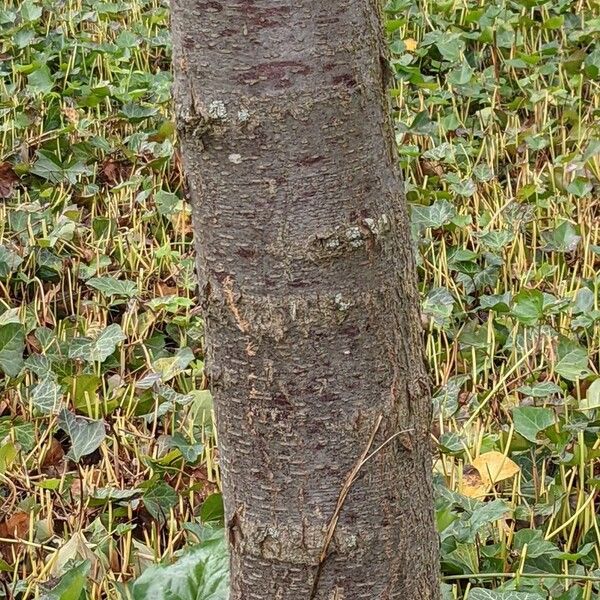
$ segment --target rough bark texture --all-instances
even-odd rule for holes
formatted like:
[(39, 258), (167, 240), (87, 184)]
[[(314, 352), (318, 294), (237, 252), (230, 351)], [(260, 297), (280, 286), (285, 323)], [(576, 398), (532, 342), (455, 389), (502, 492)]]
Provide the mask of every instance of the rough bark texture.
[[(206, 318), (207, 365), (216, 405), (227, 524), (231, 541), (232, 600), (293, 600), (438, 599), (437, 541), (432, 518), (431, 462), (428, 447), (430, 404), (417, 312), (418, 303), (406, 212), (385, 93), (386, 61), (377, 0), (173, 0), (175, 92), (183, 157), (193, 203), (201, 292)], [(361, 458), (383, 445), (351, 478)]]

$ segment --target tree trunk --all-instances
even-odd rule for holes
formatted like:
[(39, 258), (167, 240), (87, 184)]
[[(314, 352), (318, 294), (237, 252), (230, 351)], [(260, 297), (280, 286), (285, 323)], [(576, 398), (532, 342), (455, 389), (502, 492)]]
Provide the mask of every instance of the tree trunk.
[(429, 449), (430, 399), (423, 358), (417, 295), (408, 224), (385, 91), (387, 63), (378, 0), (172, 0), (176, 107), (184, 163), (193, 204), (201, 300), (205, 312), (207, 368), (215, 400), (227, 525), (231, 548), (232, 600), (291, 600), (438, 599), (438, 553), (432, 515), (431, 459)]

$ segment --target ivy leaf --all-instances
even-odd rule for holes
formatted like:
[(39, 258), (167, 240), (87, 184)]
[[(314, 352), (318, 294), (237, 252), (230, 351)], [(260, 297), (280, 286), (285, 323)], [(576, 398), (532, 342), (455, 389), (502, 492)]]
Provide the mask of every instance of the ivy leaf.
[(28, 422), (18, 422), (13, 423), (11, 427), (12, 433), (23, 451), (30, 452), (35, 446), (37, 442), (36, 433), (37, 433), (33, 424)]
[(66, 409), (64, 409), (59, 413), (58, 420), (59, 427), (70, 437), (72, 446), (67, 456), (77, 462), (83, 457), (95, 451), (101, 444), (106, 436), (105, 426), (103, 421), (99, 420), (94, 420), (75, 415)]
[(587, 390), (585, 398), (580, 399), (579, 406), (580, 410), (590, 410), (600, 408), (600, 379), (595, 379), (592, 383)]
[(566, 253), (575, 251), (580, 242), (581, 238), (576, 229), (569, 221), (565, 221), (555, 228), (541, 233), (545, 244), (544, 250)]
[(565, 21), (564, 15), (555, 15), (543, 21), (542, 28), (550, 30), (556, 30), (562, 28), (564, 24), (564, 19)]
[(87, 281), (87, 285), (101, 292), (107, 297), (118, 296), (122, 296), (130, 298), (137, 294), (137, 286), (134, 281), (126, 280), (121, 280), (111, 276), (105, 276), (92, 278)]
[(430, 290), (423, 302), (422, 309), (423, 313), (433, 318), (434, 322), (438, 325), (443, 326), (448, 324), (453, 311), (455, 302), (454, 298), (447, 288), (443, 287), (438, 287)]
[(5, 325), (11, 323), (21, 323), (21, 319), (19, 315), (19, 308), (13, 308), (7, 310), (0, 315), (0, 326)]
[(464, 60), (461, 66), (454, 69), (448, 74), (447, 81), (451, 84), (456, 86), (460, 86), (468, 84), (470, 82), (473, 75), (473, 70), (466, 60)]
[(573, 314), (578, 314), (587, 313), (593, 311), (595, 302), (595, 295), (593, 291), (586, 287), (581, 287), (578, 291), (574, 299)]
[(76, 410), (89, 415), (88, 410), (89, 405), (94, 406), (98, 399), (98, 390), (102, 384), (102, 379), (94, 374), (85, 373), (81, 373), (74, 376), (66, 377), (64, 381), (70, 391), (71, 402)]
[(78, 359), (90, 362), (94, 362), (95, 360), (94, 354), (95, 342), (93, 339), (84, 336), (73, 339), (69, 348), (69, 358), (74, 359)]
[(24, 330), (21, 324), (17, 323), (9, 323), (0, 327), (0, 371), (12, 377), (18, 376), (24, 364), (23, 353), (25, 346), (25, 337)]
[(130, 122), (139, 122), (146, 118), (153, 116), (158, 112), (157, 108), (149, 106), (144, 106), (130, 102), (123, 105), (121, 112), (122, 116), (126, 117)]
[[(14, 34), (13, 40), (14, 46), (20, 49), (24, 48), (28, 46), (32, 43), (36, 36), (36, 32), (32, 29), (27, 29), (23, 28)], [(28, 86), (31, 91), (35, 91), (33, 86)]]
[(160, 522), (164, 522), (169, 514), (170, 510), (177, 504), (178, 498), (177, 492), (169, 485), (162, 481), (157, 483), (153, 483), (143, 494), (142, 499), (145, 507), (152, 516)]
[(543, 316), (544, 296), (539, 290), (522, 290), (513, 299), (514, 305), (511, 313), (522, 323), (529, 326), (536, 325)]
[(556, 384), (552, 382), (547, 381), (529, 385), (525, 385), (518, 388), (517, 391), (527, 396), (538, 398), (547, 397), (556, 394), (562, 394), (562, 389)]
[(515, 591), (499, 592), (492, 590), (481, 588), (473, 588), (469, 593), (468, 600), (545, 600), (546, 596), (543, 596), (535, 592), (517, 592)]
[(592, 191), (593, 187), (592, 183), (587, 179), (583, 177), (576, 177), (566, 188), (569, 193), (579, 198), (585, 197)]
[(436, 45), (440, 53), (444, 59), (452, 63), (457, 63), (459, 60), (465, 48), (465, 43), (461, 38), (459, 34), (445, 33), (441, 32), (436, 32), (438, 35), (438, 40), (436, 41)]
[(162, 190), (155, 192), (154, 199), (158, 213), (163, 216), (170, 216), (182, 211), (184, 206), (182, 201), (176, 194)]
[(224, 507), (222, 494), (218, 493), (215, 493), (208, 496), (202, 505), (200, 513), (200, 516), (203, 523), (211, 523), (218, 522), (222, 524), (224, 521)]
[(77, 162), (71, 162), (63, 165), (57, 156), (48, 151), (42, 150), (36, 151), (37, 159), (30, 170), (30, 173), (38, 176), (52, 183), (56, 183), (67, 182), (73, 185), (77, 183), (79, 176), (89, 172), (87, 168), (83, 163)]
[(518, 407), (513, 409), (513, 419), (515, 430), (521, 435), (528, 440), (535, 443), (539, 432), (554, 424), (555, 422), (555, 416), (553, 410), (548, 408), (525, 406), (527, 407)]
[(4, 475), (8, 469), (14, 462), (19, 452), (19, 448), (11, 441), (5, 441), (0, 448), (0, 474)]
[(473, 196), (477, 189), (476, 185), (473, 180), (469, 178), (469, 179), (457, 181), (450, 184), (450, 189), (459, 195), (465, 197), (469, 197)]
[(53, 589), (43, 596), (41, 600), (79, 600), (86, 585), (91, 565), (90, 560), (85, 560), (80, 564), (68, 570), (62, 577), (59, 583)]
[(478, 569), (479, 560), (477, 552), (477, 548), (474, 543), (458, 543), (453, 551), (447, 554), (443, 555), (442, 560), (443, 564), (448, 565), (453, 570), (463, 573), (476, 573)]
[(45, 414), (52, 414), (56, 412), (60, 404), (63, 394), (61, 386), (56, 382), (52, 376), (46, 376), (32, 389), (31, 398), (33, 406), (41, 412)]
[(384, 8), (385, 12), (390, 13), (395, 13), (400, 12), (411, 6), (412, 3), (411, 0), (389, 0), (386, 4)]
[(22, 23), (32, 23), (40, 19), (43, 10), (42, 7), (34, 3), (33, 0), (25, 0), (20, 6), (19, 13)]
[(469, 518), (459, 527), (464, 527), (464, 534), (467, 538), (460, 541), (465, 541), (474, 542), (477, 536), (483, 528), (490, 525), (496, 521), (502, 519), (512, 510), (509, 504), (503, 500), (497, 499), (490, 502), (483, 503), (479, 503)]
[(455, 414), (459, 407), (458, 401), (463, 385), (469, 379), (469, 375), (455, 375), (457, 376), (450, 377), (446, 385), (436, 392), (433, 398), (433, 401), (436, 412), (441, 412), (445, 418), (448, 418), (454, 414)]
[(494, 177), (494, 172), (488, 164), (484, 163), (480, 163), (474, 167), (473, 171), (473, 175), (475, 176), (477, 180), (483, 182), (492, 180)]
[[(17, 270), (20, 265), (22, 264), (24, 259), (15, 252), (8, 249), (4, 246), (0, 244), (0, 278), (6, 278), (10, 274)], [(1, 193), (0, 197), (2, 197)]]
[(578, 344), (566, 338), (562, 338), (558, 346), (557, 353), (559, 359), (555, 366), (555, 372), (565, 379), (572, 381), (587, 377), (590, 373), (588, 366), (588, 358), (586, 350)]
[(430, 206), (413, 205), (411, 214), (413, 225), (420, 229), (425, 229), (429, 228), (436, 229), (441, 227), (451, 222), (452, 218), (456, 215), (456, 209), (448, 200), (439, 200)]
[(149, 567), (143, 573), (133, 584), (131, 588), (133, 600), (227, 600), (229, 596), (229, 559), (227, 545), (223, 531), (219, 529), (215, 536), (188, 550), (173, 565), (162, 565)]
[(37, 159), (30, 170), (30, 172), (54, 183), (58, 183), (63, 180), (62, 168), (62, 164), (56, 156), (46, 151), (37, 151)]
[(116, 348), (126, 338), (119, 324), (112, 324), (105, 329), (96, 339), (85, 337), (76, 338), (72, 340), (69, 350), (69, 358), (80, 359), (89, 362), (104, 362), (109, 356), (115, 352)]
[(511, 300), (511, 295), (509, 291), (503, 294), (489, 295), (482, 295), (480, 298), (480, 308), (486, 310), (493, 310), (500, 313), (509, 312), (510, 308), (509, 307)]
[(27, 76), (27, 85), (30, 90), (35, 93), (46, 94), (52, 90), (54, 83), (49, 67), (46, 65), (41, 65)]
[(189, 463), (193, 463), (197, 461), (199, 457), (202, 453), (204, 448), (202, 444), (193, 441), (189, 441), (181, 432), (175, 432), (168, 440), (168, 444), (170, 448), (175, 448), (179, 450), (184, 460)]
[(600, 79), (600, 46), (596, 45), (595, 49), (587, 56), (584, 62), (585, 73), (592, 79)]
[(487, 247), (494, 251), (499, 252), (510, 244), (514, 239), (514, 232), (506, 229), (500, 230), (490, 230), (480, 235), (479, 238)]
[(117, 36), (116, 43), (118, 47), (122, 49), (129, 48), (133, 48), (137, 46), (140, 41), (139, 37), (132, 32), (127, 30), (122, 30), (120, 34)]
[(515, 550), (522, 552), (526, 545), (527, 555), (528, 558), (535, 558), (546, 555), (548, 556), (557, 552), (557, 547), (549, 541), (545, 540), (541, 531), (532, 529), (522, 529), (515, 533), (514, 540), (514, 546)]
[(154, 370), (160, 375), (163, 382), (167, 382), (188, 367), (195, 357), (193, 352), (189, 347), (185, 347), (178, 350), (174, 356), (161, 358), (157, 359), (153, 364)]

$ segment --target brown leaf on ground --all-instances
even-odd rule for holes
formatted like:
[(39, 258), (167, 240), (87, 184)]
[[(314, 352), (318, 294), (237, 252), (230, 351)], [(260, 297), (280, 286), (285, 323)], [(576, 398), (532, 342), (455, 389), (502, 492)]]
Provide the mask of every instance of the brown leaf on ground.
[(184, 211), (178, 213), (172, 217), (172, 221), (175, 231), (182, 235), (188, 235), (192, 233), (192, 229), (191, 216)]
[(8, 199), (12, 194), (15, 186), (19, 183), (20, 179), (9, 162), (0, 163), (0, 199)]
[[(28, 512), (18, 511), (0, 523), (0, 539), (5, 540), (16, 540), (27, 539), (29, 535), (30, 516)], [(23, 544), (12, 542), (4, 541), (0, 543), (0, 556), (9, 562), (18, 561), (17, 555), (23, 550)]]
[(178, 295), (180, 289), (176, 286), (170, 286), (164, 283), (159, 281), (157, 284), (158, 291), (157, 295), (163, 297), (165, 296)]
[(35, 353), (41, 353), (42, 349), (42, 346), (38, 339), (37, 339), (33, 333), (31, 333), (26, 336), (26, 341), (29, 348)]
[(22, 511), (18, 511), (4, 521), (0, 523), (0, 537), (12, 539), (25, 539), (28, 537), (29, 529), (29, 514)]
[(127, 160), (108, 157), (103, 161), (100, 167), (98, 179), (99, 179), (100, 183), (107, 185), (115, 185), (127, 180), (131, 176), (133, 168), (131, 163)]
[(420, 164), (424, 174), (431, 177), (442, 177), (444, 174), (444, 170), (441, 164), (433, 161), (421, 160)]
[(477, 470), (473, 467), (467, 466), (464, 470), (460, 488), (460, 492), (467, 497), (483, 499), (487, 492), (489, 486), (488, 483), (483, 481)]
[(77, 125), (80, 119), (78, 110), (76, 108), (68, 106), (64, 106), (62, 110), (65, 117), (70, 124)]
[(51, 468), (61, 469), (65, 454), (61, 444), (56, 438), (52, 438), (49, 448), (44, 457), (42, 464), (42, 468)]

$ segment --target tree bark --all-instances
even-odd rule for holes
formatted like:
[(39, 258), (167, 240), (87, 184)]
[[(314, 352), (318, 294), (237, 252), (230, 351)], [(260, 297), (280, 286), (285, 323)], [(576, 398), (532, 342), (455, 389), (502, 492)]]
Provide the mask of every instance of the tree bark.
[(429, 449), (430, 397), (423, 358), (417, 294), (407, 216), (386, 93), (386, 54), (378, 0), (172, 0), (176, 110), (184, 163), (193, 205), (201, 300), (205, 313), (207, 367), (215, 402), (232, 574), (231, 600), (291, 600), (434, 599), (439, 597), (437, 540), (432, 517), (431, 459)]

